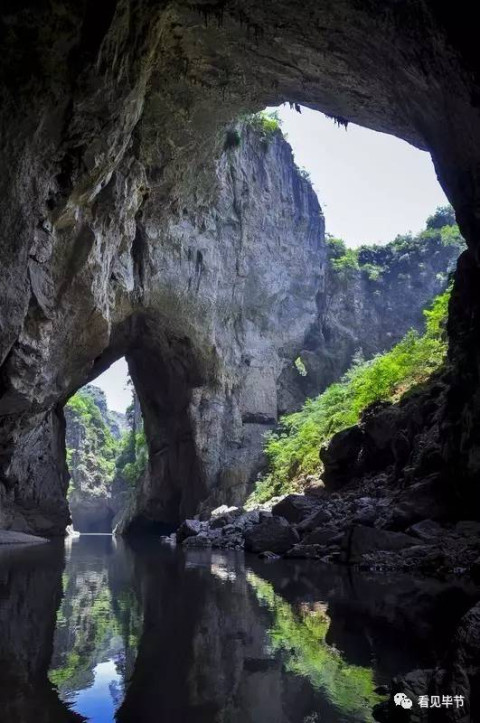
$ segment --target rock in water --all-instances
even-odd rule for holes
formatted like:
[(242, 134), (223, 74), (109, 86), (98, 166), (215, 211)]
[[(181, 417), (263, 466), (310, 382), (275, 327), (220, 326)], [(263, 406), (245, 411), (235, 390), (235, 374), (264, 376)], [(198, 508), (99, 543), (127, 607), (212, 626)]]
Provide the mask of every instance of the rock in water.
[(269, 551), (278, 554), (283, 554), (293, 546), (299, 539), (298, 533), (283, 517), (274, 516), (254, 526), (245, 531), (245, 550), (257, 553)]
[(297, 523), (311, 516), (318, 508), (320, 503), (318, 499), (307, 495), (297, 494), (290, 494), (285, 497), (272, 508), (272, 514), (282, 517), (291, 523)]
[(374, 553), (381, 551), (394, 552), (418, 545), (418, 540), (410, 536), (400, 532), (394, 532), (386, 530), (381, 530), (359, 525), (354, 525), (351, 530), (346, 532), (343, 539), (342, 547), (345, 561), (349, 563), (354, 564), (361, 562), (363, 555)]
[(206, 528), (206, 524), (198, 520), (192, 519), (187, 519), (181, 524), (176, 533), (176, 539), (179, 544), (190, 537), (196, 536)]

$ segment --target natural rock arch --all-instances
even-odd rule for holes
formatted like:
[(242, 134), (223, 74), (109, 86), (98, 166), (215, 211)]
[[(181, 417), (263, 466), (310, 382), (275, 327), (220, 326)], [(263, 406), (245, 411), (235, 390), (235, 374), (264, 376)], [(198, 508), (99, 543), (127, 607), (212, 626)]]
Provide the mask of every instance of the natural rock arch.
[[(1, 458), (0, 525), (52, 533), (62, 532), (68, 515), (64, 499), (66, 480), (62, 459), (62, 422), (59, 404), (88, 379), (96, 360), (109, 353), (127, 320), (153, 308), (155, 316), (171, 318), (178, 305), (187, 325), (204, 310), (197, 298), (190, 306), (184, 302), (211, 263), (201, 243), (208, 239), (208, 251), (223, 262), (221, 238), (217, 239), (212, 199), (223, 203), (216, 172), (224, 125), (243, 112), (286, 101), (300, 102), (339, 118), (397, 135), (431, 152), (439, 178), (453, 205), (469, 247), (459, 267), (451, 314), (452, 359), (459, 373), (452, 375), (452, 392), (445, 412), (443, 460), (468, 485), (478, 472), (476, 391), (478, 387), (478, 275), (480, 114), (476, 47), (470, 8), (441, 10), (433, 0), (359, 3), (355, 0), (297, 3), (286, 2), (151, 3), (146, 0), (111, 0), (99, 10), (90, 2), (42, 4), (26, 1), (19, 10), (13, 3), (1, 11), (2, 62), (0, 70), (1, 188), (0, 236), (3, 277), (1, 286), (0, 369)], [(238, 390), (239, 376), (229, 373), (252, 360), (233, 359), (242, 345), (216, 344), (214, 317), (202, 339), (176, 328), (174, 339), (186, 338), (209, 362), (200, 366), (207, 377), (216, 368), (215, 381), (197, 404), (206, 406), (218, 426), (229, 416), (228, 430), (241, 429), (234, 415), (251, 424), (273, 421), (267, 403), (252, 412), (247, 408), (259, 388), (274, 390), (278, 359), (292, 353), (300, 328), (269, 348), (270, 362), (262, 358), (261, 371), (243, 375), (235, 404), (224, 404), (219, 415), (214, 392), (221, 378), (223, 403), (228, 389)], [(243, 300), (249, 298), (253, 265), (245, 264), (241, 177), (232, 178), (237, 239), (235, 273), (242, 281)], [(313, 239), (301, 263), (288, 278), (300, 292), (306, 325), (316, 281), (303, 273), (315, 251)], [(303, 210), (304, 238), (311, 238), (307, 219), (318, 213), (297, 182), (291, 181), (292, 196)], [(230, 475), (212, 476), (207, 505), (229, 496)], [(189, 269), (185, 294), (170, 294), (172, 279), (177, 277), (179, 264)], [(210, 468), (220, 470), (225, 461), (220, 454)], [(251, 348), (262, 337), (263, 319)], [(245, 481), (233, 480), (238, 491)]]

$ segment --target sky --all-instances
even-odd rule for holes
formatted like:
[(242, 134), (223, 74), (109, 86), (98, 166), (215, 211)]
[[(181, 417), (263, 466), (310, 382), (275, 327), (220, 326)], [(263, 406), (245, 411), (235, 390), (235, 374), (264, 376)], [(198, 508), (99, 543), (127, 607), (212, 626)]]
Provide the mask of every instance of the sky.
[(343, 239), (350, 247), (366, 243), (384, 243), (394, 239), (397, 234), (422, 231), (426, 219), (437, 207), (448, 202), (438, 182), (430, 155), (392, 136), (376, 132), (351, 124), (347, 128), (339, 127), (330, 119), (318, 112), (303, 107), (301, 114), (284, 105), (279, 110), (283, 131), (293, 149), (296, 163), (308, 171), (325, 216), (327, 232)]
[[(327, 232), (343, 239), (350, 247), (366, 243), (385, 243), (409, 231), (416, 233), (424, 227), (426, 218), (439, 206), (447, 204), (447, 200), (438, 182), (430, 155), (397, 138), (350, 124), (346, 130), (318, 112), (303, 108), (301, 114), (285, 105), (279, 109), (282, 129), (293, 149), (296, 163), (308, 171), (325, 216)], [(104, 390), (109, 408), (123, 413), (131, 400), (131, 392), (126, 386), (128, 371), (126, 363), (122, 358), (93, 382)]]
[(132, 392), (130, 388), (127, 388), (128, 370), (126, 360), (123, 358), (113, 364), (102, 374), (93, 381), (93, 385), (100, 387), (105, 392), (108, 408), (115, 411), (125, 413), (127, 406), (132, 402)]

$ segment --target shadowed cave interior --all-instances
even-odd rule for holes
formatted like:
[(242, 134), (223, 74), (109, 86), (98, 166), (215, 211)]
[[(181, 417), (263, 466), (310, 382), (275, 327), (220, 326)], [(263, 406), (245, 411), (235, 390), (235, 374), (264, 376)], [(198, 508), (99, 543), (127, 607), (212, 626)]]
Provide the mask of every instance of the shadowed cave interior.
[[(143, 660), (153, 661), (167, 631), (151, 612), (163, 592), (167, 620), (178, 621), (176, 600), (165, 590), (181, 581), (188, 593), (182, 602), (191, 633), (183, 642), (195, 672), (176, 657), (171, 670), (185, 687), (173, 704), (168, 690), (157, 685), (154, 663), (129, 669), (132, 687), (118, 710), (120, 719), (130, 721), (148, 698), (143, 719), (171, 712), (170, 720), (184, 720), (183, 698), (199, 720), (231, 709), (230, 679), (220, 677), (223, 639), (206, 604), (206, 624), (196, 622), (202, 601), (214, 595), (220, 611), (235, 609), (225, 617), (235, 621), (236, 600), (255, 602), (255, 638), (248, 638), (252, 625), (228, 629), (245, 658), (246, 686), (257, 672), (273, 671), (271, 700), (287, 707), (269, 709), (273, 721), (315, 720), (298, 702), (306, 685), (312, 705), (342, 721), (335, 695), (318, 700), (318, 670), (336, 671), (334, 654), (323, 647), (315, 666), (300, 610), (314, 602), (306, 618), (324, 631), (326, 593), (308, 587), (293, 611), (286, 605), (295, 562), (281, 561), (279, 592), (248, 567), (245, 573), (220, 563), (212, 551), (187, 550), (206, 539), (209, 513), (221, 505), (242, 506), (262, 459), (262, 434), (274, 427), (280, 413), (292, 411), (302, 398), (302, 380), (292, 376), (292, 364), (314, 340), (329, 341), (320, 322), (327, 254), (323, 213), (310, 185), (293, 164), (289, 145), (277, 135), (269, 145), (242, 118), (263, 108), (288, 102), (324, 112), (340, 124), (353, 123), (395, 135), (429, 153), (467, 245), (454, 272), (446, 333), (449, 355), (442, 371), (428, 384), (397, 404), (380, 405), (335, 438), (322, 458), (334, 497), (283, 501), (282, 513), (226, 513), (217, 528), (242, 525), (247, 552), (286, 554), (318, 530), (298, 527), (322, 511), (325, 524), (344, 509), (349, 526), (325, 556), (323, 542), (310, 542), (314, 566), (322, 557), (352, 566), (332, 585), (351, 598), (351, 567), (366, 565), (369, 573), (381, 557), (382, 572), (413, 562), (419, 575), (466, 576), (454, 620), (448, 620), (448, 645), (387, 689), (463, 693), (462, 723), (475, 722), (478, 712), (478, 525), (480, 520), (480, 66), (474, 8), (467, 3), (442, 6), (432, 0), (255, 3), (253, 0), (149, 3), (149, 0), (112, 0), (98, 8), (90, 0), (7, 3), (0, 9), (0, 527), (3, 533), (38, 535), (50, 540), (38, 554), (38, 570), (44, 565), (52, 588), (49, 599), (34, 564), (7, 551), (2, 582), (12, 596), (14, 614), (27, 590), (42, 623), (32, 628), (29, 617), (9, 615), (8, 594), (0, 606), (11, 719), (36, 720), (27, 703), (37, 699), (58, 721), (83, 717), (63, 704), (56, 692), (73, 677), (71, 658), (53, 685), (47, 679), (56, 615), (60, 607), (63, 552), (55, 550), (70, 522), (63, 408), (74, 393), (125, 356), (142, 411), (150, 462), (118, 520), (117, 533), (167, 530), (189, 517), (175, 551), (163, 549), (172, 566), (168, 587), (148, 569), (155, 600), (138, 597), (155, 633), (140, 640)], [(350, 720), (397, 720), (392, 700), (379, 701), (370, 668), (354, 678), (365, 708), (349, 707)], [(290, 669), (265, 653), (265, 633), (296, 653)], [(355, 500), (375, 500), (368, 525), (355, 521)], [(67, 616), (56, 618), (60, 636), (86, 588), (69, 598)], [(238, 148), (224, 142), (235, 131), (244, 139)], [(240, 579), (235, 598), (223, 598), (228, 586)], [(264, 720), (264, 696), (259, 695), (256, 720)], [(258, 537), (275, 528), (275, 546)], [(458, 720), (457, 710), (442, 710), (444, 720)], [(408, 593), (394, 610), (408, 611)], [(241, 686), (239, 720), (245, 711)]]

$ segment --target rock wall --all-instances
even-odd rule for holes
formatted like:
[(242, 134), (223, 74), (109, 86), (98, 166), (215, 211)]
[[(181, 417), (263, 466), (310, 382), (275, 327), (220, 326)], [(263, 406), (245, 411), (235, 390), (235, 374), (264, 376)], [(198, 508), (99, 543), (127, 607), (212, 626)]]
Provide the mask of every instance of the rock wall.
[[(111, 492), (118, 450), (115, 442), (119, 442), (121, 426), (126, 428), (126, 416), (119, 413), (113, 415), (107, 406), (106, 396), (101, 389), (92, 385), (87, 385), (65, 408), (67, 457), (70, 480), (68, 497), (74, 528), (81, 532), (110, 532), (114, 511), (111, 500)], [(90, 404), (86, 409), (83, 404)]]
[[(473, 430), (478, 429), (478, 284), (468, 282), (478, 275), (480, 118), (478, 113), (479, 81), (473, 9), (441, 8), (429, 0), (389, 3), (325, 2), (259, 4), (251, 2), (194, 3), (112, 0), (98, 8), (87, 0), (38, 3), (28, 0), (20, 5), (2, 5), (0, 31), (3, 51), (0, 72), (0, 164), (1, 311), (0, 328), (0, 525), (52, 534), (63, 532), (68, 516), (61, 408), (70, 395), (121, 355), (127, 355), (142, 404), (151, 449), (152, 477), (146, 488), (151, 514), (183, 517), (195, 509), (243, 494), (250, 469), (258, 433), (274, 416), (273, 390), (284, 360), (296, 353), (313, 315), (322, 221), (315, 199), (298, 175), (272, 179), (268, 172), (268, 154), (289, 152), (277, 141), (255, 165), (264, 192), (252, 198), (245, 191), (241, 160), (219, 152), (224, 143), (223, 126), (242, 113), (287, 100), (307, 104), (338, 118), (397, 135), (432, 152), (437, 173), (456, 210), (460, 227), (470, 248), (456, 281), (454, 363), (457, 369), (445, 413), (444, 464), (452, 469), (460, 464), (460, 484), (475, 484), (479, 446)], [(247, 221), (255, 211), (273, 234), (260, 250)], [(221, 167), (232, 176), (234, 193), (222, 192)], [(264, 210), (277, 207), (278, 219)], [(140, 496), (138, 513), (147, 511)]]
[[(191, 238), (200, 238), (201, 249), (193, 262), (191, 247), (186, 248), (187, 267), (195, 266), (195, 275), (187, 280), (187, 303), (198, 302), (207, 311), (203, 324), (212, 316), (217, 343), (222, 346), (214, 389), (202, 385), (191, 393), (180, 366), (159, 361), (155, 340), (148, 341), (154, 321), (142, 320), (145, 331), (141, 349), (132, 351), (128, 357), (131, 371), (142, 405), (147, 436), (151, 440), (149, 469), (139, 478), (135, 495), (120, 475), (113, 483), (113, 495), (100, 478), (96, 489), (79, 481), (69, 499), (80, 530), (92, 524), (110, 529), (113, 509), (117, 515), (118, 531), (154, 529), (168, 533), (177, 520), (180, 493), (191, 514), (202, 504), (241, 503), (262, 460), (261, 448), (264, 431), (276, 423), (279, 413), (299, 407), (306, 397), (319, 393), (348, 367), (355, 351), (362, 347), (368, 357), (389, 347), (409, 328), (422, 326), (422, 307), (445, 287), (448, 270), (458, 256), (458, 246), (422, 241), (412, 254), (395, 257), (380, 281), (372, 281), (360, 270), (342, 276), (333, 267), (323, 233), (323, 217), (310, 185), (298, 174), (290, 148), (279, 131), (267, 132), (250, 121), (229, 131), (238, 143), (221, 154), (218, 164), (218, 185), (210, 207), (206, 203), (194, 224), (183, 209), (183, 222), (176, 221), (169, 232), (186, 247)], [(163, 276), (170, 270), (170, 288), (181, 286), (182, 260), (158, 250), (166, 244), (151, 239), (148, 248), (157, 248), (155, 262), (162, 266)], [(307, 374), (300, 376), (293, 362), (297, 354), (305, 361)], [(197, 496), (203, 485), (202, 470), (208, 470), (204, 498)], [(162, 228), (160, 220), (149, 229), (156, 239)], [(159, 279), (146, 281), (147, 289), (159, 289)], [(84, 471), (85, 450), (74, 456)], [(227, 325), (220, 332), (217, 318), (219, 314)], [(104, 400), (100, 399), (104, 417), (108, 416)], [(171, 436), (181, 440), (180, 453)]]
[(350, 366), (356, 353), (368, 359), (391, 348), (411, 329), (424, 330), (423, 311), (435, 296), (444, 291), (453, 272), (459, 255), (465, 245), (455, 226), (447, 224), (443, 229), (452, 232), (452, 241), (444, 242), (439, 231), (400, 242), (394, 241), (384, 246), (363, 246), (359, 257), (363, 264), (342, 269), (335, 268), (335, 258), (330, 248), (323, 278), (317, 297), (318, 313), (316, 323), (311, 327), (299, 356), (304, 366), (303, 375), (294, 366), (287, 367), (280, 380), (280, 409), (289, 412), (299, 408), (306, 397), (313, 397), (339, 378)]

